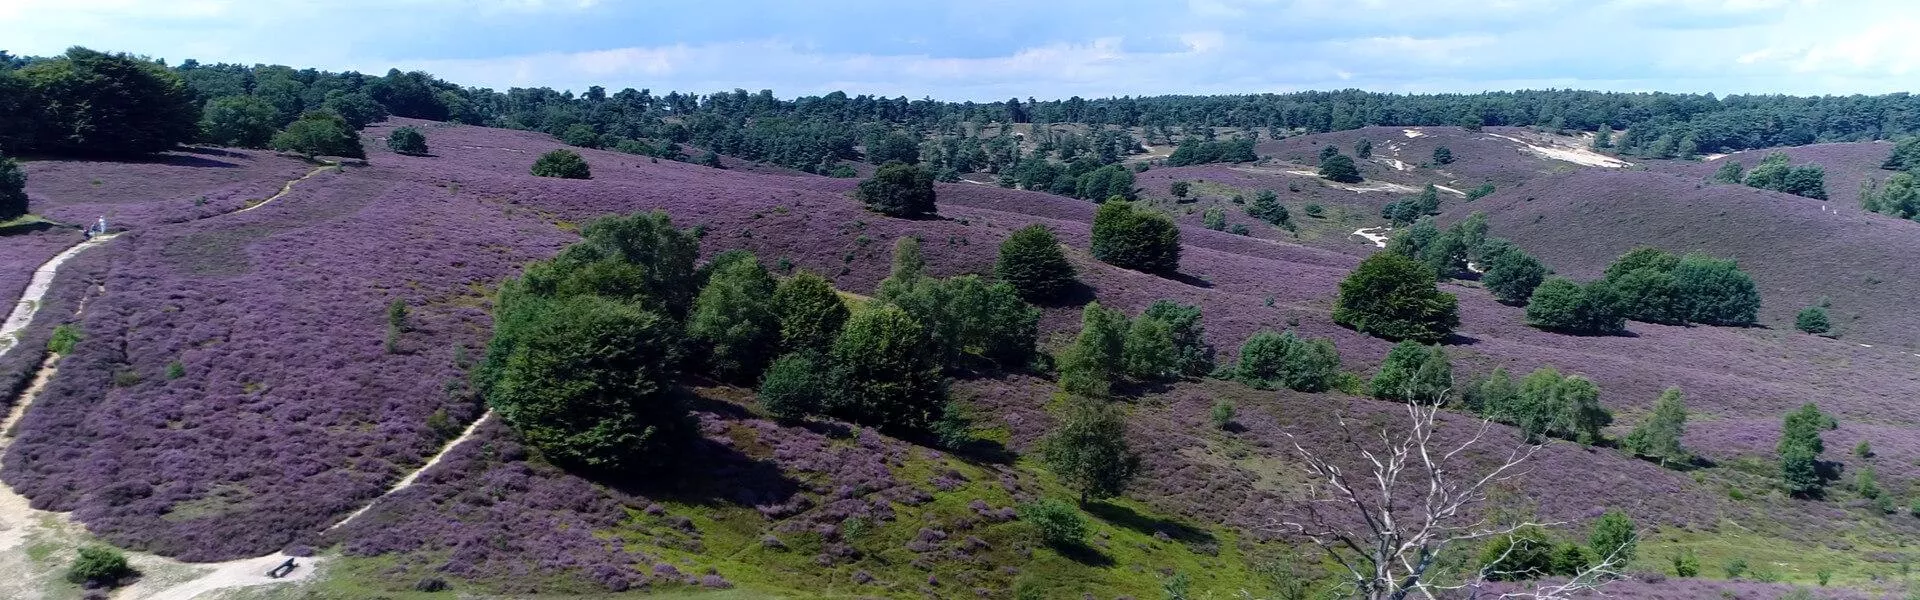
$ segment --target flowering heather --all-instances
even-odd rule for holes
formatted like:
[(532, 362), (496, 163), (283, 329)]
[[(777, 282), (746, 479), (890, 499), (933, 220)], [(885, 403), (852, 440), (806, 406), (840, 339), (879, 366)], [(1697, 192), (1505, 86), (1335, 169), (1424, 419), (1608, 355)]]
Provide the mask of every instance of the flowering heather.
[(305, 174), (314, 166), (300, 160), (257, 150), (230, 150), (205, 148), (162, 154), (143, 161), (113, 162), (55, 160), (24, 162), (28, 177), (28, 191), (33, 212), (57, 221), (85, 225), (104, 215), (115, 230), (162, 223), (174, 223), (221, 214), (243, 207), (247, 201), (263, 199), (277, 192), (285, 182)]
[(83, 237), (78, 229), (62, 227), (52, 227), (28, 232), (0, 237), (0, 298), (4, 298), (5, 308), (1, 312), (10, 312), (13, 308), (13, 302), (19, 299), (38, 267), (67, 248), (82, 241)]
[[(46, 356), (48, 340), (57, 325), (68, 322), (87, 297), (95, 291), (95, 285), (104, 275), (109, 264), (109, 248), (95, 248), (68, 260), (61, 268), (35, 314), (32, 322), (19, 333), (19, 344), (0, 356), (0, 407), (9, 407), (17, 399), (15, 394), (31, 382)], [(14, 290), (12, 298), (18, 298), (19, 290)]]

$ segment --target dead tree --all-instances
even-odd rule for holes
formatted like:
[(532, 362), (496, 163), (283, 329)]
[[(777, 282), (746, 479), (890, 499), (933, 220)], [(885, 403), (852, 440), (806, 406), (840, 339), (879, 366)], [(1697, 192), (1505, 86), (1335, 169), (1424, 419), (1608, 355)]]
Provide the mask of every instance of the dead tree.
[(1565, 581), (1518, 591), (1498, 591), (1486, 582), (1499, 576), (1490, 565), (1458, 573), (1436, 573), (1436, 560), (1449, 548), (1513, 534), (1524, 527), (1554, 527), (1555, 522), (1497, 522), (1483, 508), (1490, 488), (1525, 476), (1525, 464), (1542, 446), (1527, 443), (1513, 448), (1497, 465), (1475, 468), (1467, 452), (1482, 442), (1493, 425), (1482, 419), (1473, 435), (1461, 443), (1444, 447), (1434, 439), (1439, 403), (1417, 402), (1406, 405), (1409, 427), (1399, 434), (1384, 426), (1374, 435), (1357, 435), (1344, 416), (1338, 419), (1343, 445), (1361, 459), (1361, 473), (1351, 473), (1339, 463), (1309, 451), (1291, 433), (1287, 433), (1312, 480), (1302, 519), (1274, 518), (1264, 527), (1271, 532), (1304, 536), (1342, 567), (1353, 597), (1368, 600), (1403, 600), (1407, 598), (1530, 598), (1556, 600), (1595, 589), (1618, 576), (1622, 557), (1610, 556)]

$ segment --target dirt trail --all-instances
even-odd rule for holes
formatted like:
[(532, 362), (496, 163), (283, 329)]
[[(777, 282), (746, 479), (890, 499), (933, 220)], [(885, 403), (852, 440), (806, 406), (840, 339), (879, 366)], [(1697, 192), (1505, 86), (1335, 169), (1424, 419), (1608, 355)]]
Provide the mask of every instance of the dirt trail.
[(1374, 244), (1378, 247), (1383, 248), (1387, 247), (1388, 233), (1393, 229), (1390, 227), (1376, 227), (1374, 228), (1362, 228), (1355, 231), (1350, 236), (1358, 236), (1363, 238)]
[(325, 170), (338, 167), (339, 163), (329, 163), (314, 168), (301, 177), (287, 182), (278, 192), (264, 199), (226, 214), (236, 214), (256, 209), (282, 197), (290, 193), (295, 184), (308, 179)]
[(492, 417), (492, 412), (488, 411), (466, 427), (460, 435), (446, 444), (441, 450), (421, 466), (404, 477), (385, 492), (357, 510), (328, 528), (328, 532), (351, 521), (370, 509), (382, 499), (409, 486), (425, 471), (437, 464), (451, 451), (469, 439), (481, 425)]
[(37, 311), (42, 299), (49, 290), (59, 267), (66, 262), (85, 250), (106, 243), (119, 234), (110, 234), (97, 236), (67, 249), (41, 265), (35, 270), (25, 291), (4, 323), (0, 325), (0, 357), (13, 349), (18, 343), (18, 332), (30, 324)]

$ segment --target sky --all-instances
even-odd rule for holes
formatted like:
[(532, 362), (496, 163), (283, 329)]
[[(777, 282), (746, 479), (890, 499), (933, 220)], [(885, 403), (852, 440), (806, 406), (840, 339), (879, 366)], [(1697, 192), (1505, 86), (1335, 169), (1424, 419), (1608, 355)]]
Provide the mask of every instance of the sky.
[(0, 0), (0, 49), (21, 55), (53, 55), (73, 45), (181, 61), (263, 63), (380, 74), (391, 68), (427, 71), (455, 83), (499, 89), (542, 86), (579, 91), (591, 86), (696, 92), (773, 89), (781, 98), (835, 91), (952, 100), (1281, 92), (1354, 88), (1382, 92), (1467, 92), (1541, 88), (1814, 95), (1916, 91), (1920, 84), (1920, 0), (971, 0), (651, 1), (629, 0)]

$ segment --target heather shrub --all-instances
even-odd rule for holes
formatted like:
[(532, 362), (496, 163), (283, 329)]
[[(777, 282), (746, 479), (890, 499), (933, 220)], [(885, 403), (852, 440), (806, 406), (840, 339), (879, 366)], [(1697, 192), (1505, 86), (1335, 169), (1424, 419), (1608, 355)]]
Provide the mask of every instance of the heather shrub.
[(879, 305), (852, 315), (831, 350), (833, 394), (829, 401), (829, 413), (846, 420), (897, 432), (924, 432), (939, 415), (946, 402), (946, 386), (941, 374), (941, 365), (922, 326), (903, 310), (892, 305)]
[(1171, 195), (1177, 198), (1183, 198), (1187, 196), (1190, 190), (1190, 182), (1184, 181), (1175, 181), (1170, 184), (1170, 191)]
[(55, 327), (47, 343), (47, 348), (50, 353), (62, 355), (71, 353), (74, 346), (83, 338), (74, 324), (62, 324)]
[(773, 362), (766, 371), (757, 394), (758, 402), (767, 413), (778, 419), (792, 421), (823, 412), (826, 395), (829, 391), (828, 364), (818, 355), (809, 351), (798, 351), (783, 356)]
[(255, 96), (239, 95), (216, 98), (208, 102), (203, 109), (199, 124), (201, 140), (214, 145), (253, 148), (264, 148), (272, 140), (279, 123), (279, 114), (273, 105)]
[(1453, 383), (1451, 363), (1444, 349), (1438, 346), (1429, 347), (1409, 340), (1396, 344), (1389, 352), (1370, 384), (1373, 396), (1381, 399), (1405, 402), (1420, 402), (1429, 403), (1444, 402), (1452, 390)]
[(1360, 332), (1388, 339), (1408, 339), (1428, 343), (1436, 343), (1448, 336), (1459, 323), (1456, 298), (1437, 289), (1433, 273), (1422, 264), (1393, 252), (1378, 252), (1364, 260), (1339, 286), (1340, 291), (1332, 315), (1335, 322)]
[(1178, 268), (1181, 249), (1179, 231), (1171, 219), (1161, 214), (1136, 208), (1133, 204), (1122, 200), (1110, 200), (1101, 205), (1096, 212), (1092, 229), (1092, 253), (1095, 258), (1119, 267), (1151, 273), (1174, 273)]
[(1234, 378), (1251, 387), (1270, 390), (1284, 388), (1305, 392), (1318, 392), (1331, 388), (1338, 374), (1339, 358), (1331, 340), (1303, 340), (1290, 331), (1283, 334), (1276, 334), (1270, 330), (1262, 330), (1252, 335), (1243, 345), (1234, 372)]
[(312, 111), (304, 114), (271, 139), (270, 146), (275, 150), (300, 154), (309, 158), (317, 156), (336, 156), (350, 158), (366, 158), (357, 132), (339, 115), (326, 111)]
[(789, 352), (812, 351), (824, 354), (829, 350), (849, 317), (850, 313), (844, 302), (828, 280), (816, 274), (803, 271), (779, 283), (773, 294), (772, 309), (779, 324), (781, 347)]
[(1687, 463), (1693, 456), (1681, 443), (1685, 433), (1685, 423), (1688, 417), (1684, 395), (1678, 387), (1670, 387), (1660, 395), (1647, 419), (1635, 427), (1624, 441), (1625, 448), (1635, 455), (1656, 460), (1663, 466)]
[(1605, 281), (1596, 281), (1583, 286), (1563, 277), (1551, 277), (1537, 287), (1527, 303), (1526, 314), (1527, 324), (1541, 329), (1586, 335), (1607, 335), (1625, 331), (1625, 317), (1618, 312), (1617, 295)]
[(781, 324), (772, 304), (766, 301), (775, 294), (776, 282), (755, 257), (748, 253), (742, 259), (729, 261), (715, 269), (697, 297), (687, 325), (688, 335), (695, 348), (704, 349), (704, 363), (709, 373), (719, 380), (737, 383), (753, 383), (776, 353), (781, 340)]
[(1142, 318), (1158, 320), (1167, 324), (1171, 331), (1177, 359), (1175, 369), (1178, 374), (1196, 377), (1205, 376), (1214, 369), (1215, 353), (1213, 346), (1206, 342), (1201, 308), (1197, 305), (1185, 305), (1168, 300), (1157, 300), (1143, 312)]
[(1119, 380), (1125, 369), (1126, 332), (1130, 328), (1126, 316), (1118, 311), (1105, 309), (1096, 301), (1083, 307), (1081, 329), (1071, 346), (1062, 352), (1058, 368), (1060, 389), (1071, 394), (1092, 397), (1104, 397), (1111, 394), (1113, 384)]
[(1480, 282), (1501, 302), (1512, 305), (1524, 305), (1550, 272), (1546, 267), (1535, 258), (1505, 240), (1493, 239), (1482, 245), (1480, 252), (1484, 270)]
[(65, 575), (67, 581), (74, 584), (92, 584), (107, 587), (116, 587), (122, 579), (134, 574), (124, 554), (112, 548), (100, 546), (83, 546), (77, 550), (77, 558), (68, 568)]
[(1069, 404), (1066, 414), (1059, 423), (1040, 443), (1040, 452), (1044, 464), (1071, 489), (1078, 493), (1080, 503), (1121, 495), (1140, 470), (1140, 458), (1131, 451), (1125, 438), (1126, 426), (1124, 411), (1116, 406), (1099, 400), (1077, 399)]
[(25, 172), (13, 159), (0, 154), (0, 222), (5, 222), (27, 214), (29, 210), (29, 199), (24, 189), (27, 179)]
[(890, 162), (881, 166), (873, 176), (861, 182), (854, 192), (855, 199), (865, 204), (868, 209), (888, 216), (914, 218), (932, 214), (936, 211), (933, 175), (922, 167), (898, 162)]
[(1344, 183), (1356, 183), (1364, 181), (1353, 160), (1345, 155), (1338, 153), (1337, 148), (1331, 156), (1324, 156), (1318, 171), (1319, 176), (1332, 181)]
[(1610, 509), (1597, 520), (1589, 537), (1589, 545), (1594, 556), (1604, 560), (1611, 558), (1623, 564), (1631, 563), (1637, 553), (1637, 535), (1635, 525), (1631, 518), (1618, 508)]
[(426, 139), (419, 129), (409, 126), (404, 126), (395, 129), (389, 134), (388, 145), (391, 150), (397, 153), (409, 155), (425, 155), (429, 152)]
[(1056, 548), (1064, 549), (1082, 546), (1091, 532), (1091, 526), (1075, 507), (1068, 503), (1050, 498), (1045, 498), (1022, 504), (1018, 508), (1019, 520), (1031, 524), (1045, 543)]
[(591, 179), (591, 169), (582, 156), (573, 151), (565, 149), (556, 149), (541, 155), (532, 166), (530, 174), (540, 177), (575, 179)]
[(1062, 297), (1075, 283), (1076, 271), (1067, 259), (1051, 229), (1043, 225), (1033, 224), (1015, 231), (1000, 245), (998, 261), (995, 266), (995, 277), (1013, 286), (1023, 299), (1037, 303), (1053, 301)]

